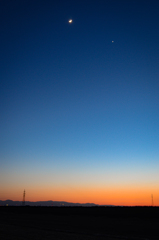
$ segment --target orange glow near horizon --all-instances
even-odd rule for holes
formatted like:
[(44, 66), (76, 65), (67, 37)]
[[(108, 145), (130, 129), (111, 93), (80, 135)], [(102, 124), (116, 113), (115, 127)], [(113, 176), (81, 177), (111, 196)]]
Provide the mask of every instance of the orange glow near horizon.
[[(104, 188), (89, 188), (85, 187), (85, 188), (80, 187), (76, 188), (53, 188), (51, 189), (49, 188), (37, 189), (36, 192), (34, 188), (26, 189), (26, 201), (30, 201), (34, 202), (39, 201), (46, 201), (50, 200), (55, 201), (62, 201), (78, 203), (93, 203), (103, 205), (111, 205), (134, 206), (151, 206), (152, 203), (151, 198), (151, 194), (153, 194), (154, 202), (154, 206), (159, 206), (159, 194), (157, 189), (153, 189), (153, 193), (150, 188), (144, 188), (140, 189), (139, 187), (133, 188), (135, 187), (127, 188)], [(16, 201), (22, 201), (22, 195), (24, 190), (20, 190), (14, 191), (3, 191), (3, 196), (6, 197), (0, 200), (4, 200), (9, 199)]]

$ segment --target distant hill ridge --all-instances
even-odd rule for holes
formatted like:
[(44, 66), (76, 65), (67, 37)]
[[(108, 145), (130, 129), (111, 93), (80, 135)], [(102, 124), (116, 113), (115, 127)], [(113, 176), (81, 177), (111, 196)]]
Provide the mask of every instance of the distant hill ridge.
[[(27, 201), (26, 200), (25, 205), (32, 206), (60, 206), (58, 207), (63, 206), (87, 206), (85, 207), (99, 206), (98, 204), (90, 203), (74, 203), (62, 201), (54, 201), (51, 200), (47, 201), (41, 201), (33, 202)], [(22, 206), (22, 201), (18, 201), (6, 200), (4, 201), (0, 200), (0, 206), (4, 206), (8, 205), (9, 206)]]

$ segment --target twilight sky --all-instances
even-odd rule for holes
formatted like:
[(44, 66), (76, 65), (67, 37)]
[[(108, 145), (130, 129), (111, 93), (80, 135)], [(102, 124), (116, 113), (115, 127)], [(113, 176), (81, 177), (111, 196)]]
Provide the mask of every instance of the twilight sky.
[[(24, 188), (26, 192), (26, 200), (33, 201), (48, 200), (78, 202), (82, 203), (89, 202), (100, 204), (133, 205), (151, 205), (151, 194), (153, 194), (154, 204), (159, 206), (159, 14), (159, 0), (153, 0), (22, 0), (0, 0), (0, 115), (0, 200), (10, 199), (21, 201)], [(74, 20), (71, 24), (67, 22), (70, 19)]]

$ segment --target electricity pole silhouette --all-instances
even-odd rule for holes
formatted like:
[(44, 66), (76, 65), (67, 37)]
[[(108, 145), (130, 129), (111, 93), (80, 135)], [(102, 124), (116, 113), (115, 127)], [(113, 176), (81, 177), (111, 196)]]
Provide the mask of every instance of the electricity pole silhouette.
[(151, 194), (152, 202), (152, 208), (154, 203), (153, 202), (153, 194)]
[(23, 193), (23, 198), (22, 205), (25, 206), (25, 189)]

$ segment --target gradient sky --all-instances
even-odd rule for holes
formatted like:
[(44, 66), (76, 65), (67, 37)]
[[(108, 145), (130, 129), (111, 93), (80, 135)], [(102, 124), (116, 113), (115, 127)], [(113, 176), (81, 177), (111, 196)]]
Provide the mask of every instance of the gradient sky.
[[(26, 192), (26, 201), (33, 201), (47, 200), (77, 202), (83, 203), (90, 202), (101, 204), (132, 205), (151, 205), (151, 194), (153, 194), (154, 204), (159, 206), (159, 14), (159, 0), (153, 0), (22, 0), (0, 0), (0, 9), (0, 115), (0, 200), (12, 199), (21, 201), (24, 188)], [(74, 20), (71, 25), (67, 22), (70, 18)]]

